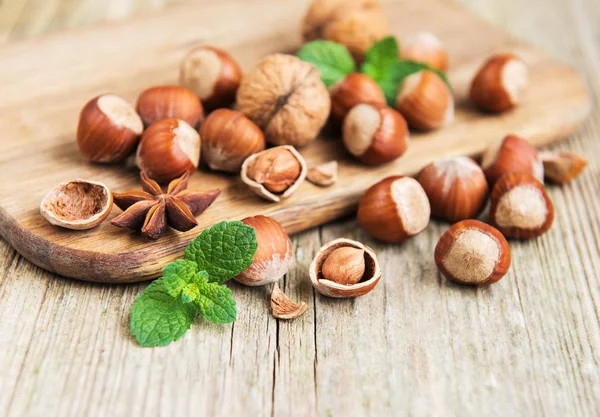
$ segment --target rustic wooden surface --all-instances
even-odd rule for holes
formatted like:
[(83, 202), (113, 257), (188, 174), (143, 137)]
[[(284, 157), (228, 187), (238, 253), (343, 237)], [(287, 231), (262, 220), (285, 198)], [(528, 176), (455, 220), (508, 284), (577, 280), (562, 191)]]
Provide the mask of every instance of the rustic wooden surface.
[[(86, 31), (72, 31), (19, 43), (0, 44), (0, 79), (5, 80), (0, 98), (0, 133), (10, 140), (0, 141), (0, 184), (0, 234), (23, 256), (37, 265), (64, 276), (105, 283), (136, 282), (159, 276), (165, 264), (180, 256), (182, 250), (203, 228), (224, 220), (241, 219), (250, 215), (267, 214), (280, 221), (289, 232), (302, 231), (352, 213), (359, 198), (369, 186), (388, 175), (413, 174), (433, 159), (456, 154), (476, 155), (509, 132), (520, 134), (538, 146), (565, 138), (574, 131), (589, 112), (589, 98), (579, 78), (568, 66), (553, 59), (540, 49), (519, 41), (452, 3), (440, 0), (386, 1), (385, 8), (393, 34), (400, 37), (427, 26), (444, 39), (452, 62), (450, 77), (457, 100), (456, 120), (449, 127), (427, 134), (413, 133), (408, 151), (393, 163), (378, 167), (366, 167), (348, 156), (340, 142), (336, 131), (300, 150), (309, 165), (335, 160), (339, 161), (339, 180), (333, 187), (323, 188), (307, 183), (302, 184), (292, 197), (279, 204), (273, 204), (256, 197), (237, 177), (200, 171), (190, 178), (190, 189), (222, 189), (219, 199), (198, 219), (199, 227), (186, 233), (170, 232), (158, 241), (150, 242), (134, 232), (116, 228), (107, 221), (92, 230), (75, 232), (51, 226), (39, 214), (39, 203), (52, 186), (77, 178), (90, 178), (104, 183), (113, 191), (139, 189), (139, 175), (134, 168), (126, 172), (120, 167), (87, 163), (79, 154), (74, 140), (77, 114), (89, 98), (108, 91), (116, 92), (133, 101), (147, 86), (176, 83), (179, 60), (190, 47), (204, 43), (222, 45), (248, 69), (268, 53), (295, 50), (299, 47), (299, 18), (305, 7), (305, 1), (258, 0), (230, 0), (226, 2), (188, 3), (143, 17)], [(469, 83), (484, 59), (493, 51), (514, 51), (524, 58), (530, 68), (530, 84), (519, 107), (514, 111), (498, 116), (482, 116), (466, 99)], [(121, 213), (115, 206), (110, 218)]]
[[(0, 416), (188, 416), (192, 415), (311, 416), (451, 415), (472, 416), (596, 416), (600, 407), (600, 221), (600, 118), (597, 108), (583, 129), (558, 147), (584, 153), (590, 158), (590, 167), (580, 179), (569, 185), (549, 189), (558, 215), (553, 229), (539, 240), (512, 243), (513, 265), (507, 277), (490, 288), (475, 290), (452, 285), (438, 275), (431, 257), (436, 241), (447, 225), (434, 222), (425, 233), (400, 246), (382, 245), (367, 238), (352, 219), (302, 233), (293, 239), (298, 262), (281, 286), (292, 299), (306, 300), (311, 308), (302, 318), (291, 322), (278, 322), (268, 314), (268, 289), (231, 285), (239, 307), (239, 320), (230, 327), (197, 322), (183, 339), (166, 348), (142, 349), (133, 342), (128, 329), (128, 312), (134, 298), (146, 285), (96, 285), (65, 279), (42, 270), (22, 258), (5, 242), (0, 240)], [(597, 103), (600, 96), (600, 30), (597, 26), (600, 10), (596, 0), (528, 0), (526, 8), (520, 0), (460, 0), (476, 12), (576, 66)], [(168, 5), (160, 0), (69, 1), (65, 0), (3, 0), (0, 4), (0, 39), (9, 42), (30, 36), (83, 26), (102, 20), (113, 20)], [(354, 300), (332, 300), (314, 295), (306, 272), (313, 254), (323, 242), (342, 236), (359, 239), (378, 251), (385, 278), (370, 295)]]

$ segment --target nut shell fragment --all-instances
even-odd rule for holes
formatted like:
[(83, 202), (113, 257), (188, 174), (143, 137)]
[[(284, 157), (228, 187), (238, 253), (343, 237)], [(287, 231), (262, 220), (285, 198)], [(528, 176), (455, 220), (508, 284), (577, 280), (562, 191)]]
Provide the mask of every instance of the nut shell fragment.
[(544, 169), (544, 177), (559, 184), (565, 184), (581, 174), (588, 164), (588, 160), (577, 154), (569, 152), (542, 152), (540, 156), (542, 160)]
[(306, 303), (303, 301), (298, 304), (291, 301), (287, 296), (279, 287), (275, 282), (271, 296), (271, 304), (273, 316), (280, 319), (293, 319), (298, 317), (305, 313), (308, 307)]
[(338, 176), (338, 165), (337, 161), (331, 161), (326, 163), (309, 168), (307, 174), (307, 180), (316, 185), (325, 187), (332, 185), (337, 182)]

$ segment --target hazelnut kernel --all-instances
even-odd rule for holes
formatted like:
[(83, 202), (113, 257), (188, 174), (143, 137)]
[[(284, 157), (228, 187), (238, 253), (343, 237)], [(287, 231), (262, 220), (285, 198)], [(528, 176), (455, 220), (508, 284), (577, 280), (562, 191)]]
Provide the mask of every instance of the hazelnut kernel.
[(352, 247), (341, 247), (333, 251), (326, 259), (322, 267), (322, 274), (325, 279), (345, 285), (351, 285), (360, 281), (365, 273), (365, 250)]
[(299, 162), (291, 152), (286, 149), (280, 148), (273, 148), (264, 152), (251, 162), (248, 168), (247, 174), (249, 178), (264, 186), (268, 190), (274, 193), (281, 193), (290, 187), (297, 180), (300, 175), (301, 167)]

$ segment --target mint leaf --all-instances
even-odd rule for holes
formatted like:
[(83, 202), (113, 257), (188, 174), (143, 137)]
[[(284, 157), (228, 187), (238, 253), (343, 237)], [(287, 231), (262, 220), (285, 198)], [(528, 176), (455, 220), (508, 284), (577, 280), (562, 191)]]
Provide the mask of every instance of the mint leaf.
[(229, 323), (235, 321), (237, 315), (236, 304), (229, 287), (206, 281), (198, 286), (199, 294), (194, 303), (200, 311), (203, 318), (215, 323)]
[(389, 36), (374, 43), (365, 53), (365, 60), (361, 67), (361, 71), (375, 80), (384, 78), (390, 66), (394, 65), (399, 60), (399, 47), (396, 38), (392, 36)]
[(253, 257), (257, 249), (255, 229), (238, 221), (233, 222), (222, 222), (204, 231), (189, 244), (185, 253), (185, 260), (195, 262), (199, 270), (205, 271), (209, 274), (208, 281), (221, 283), (239, 274), (251, 265)]
[(177, 260), (177, 261), (170, 263), (163, 268), (163, 277), (164, 285), (169, 295), (176, 297), (180, 296), (188, 284), (192, 283), (194, 278), (198, 273), (198, 268), (195, 263), (187, 260)]
[(351, 55), (345, 46), (332, 41), (320, 40), (317, 40), (304, 44), (297, 54), (298, 58), (316, 66), (320, 72), (321, 79), (326, 86), (329, 87), (339, 81), (352, 72), (356, 71), (356, 65)]
[(184, 304), (181, 299), (172, 297), (168, 292), (163, 278), (159, 278), (150, 284), (136, 299), (131, 310), (131, 330), (140, 345), (145, 347), (158, 346), (164, 346), (182, 337), (189, 328), (197, 312), (196, 307), (192, 304)]

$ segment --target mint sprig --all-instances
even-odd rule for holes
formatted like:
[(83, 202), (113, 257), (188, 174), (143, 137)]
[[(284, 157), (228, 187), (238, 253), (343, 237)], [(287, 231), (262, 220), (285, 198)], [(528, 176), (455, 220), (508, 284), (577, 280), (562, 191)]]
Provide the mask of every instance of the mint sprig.
[(352, 72), (356, 71), (356, 65), (351, 55), (345, 46), (332, 41), (320, 40), (316, 40), (305, 44), (297, 53), (298, 58), (304, 61), (315, 65), (320, 72), (320, 77), (324, 84), (328, 87), (336, 83)]
[(252, 259), (257, 249), (255, 229), (240, 222), (222, 222), (206, 230), (187, 246), (185, 259), (180, 259), (165, 266), (162, 277), (151, 283), (136, 299), (131, 310), (131, 330), (141, 346), (164, 346), (182, 337), (190, 327), (198, 312), (207, 320), (216, 323), (229, 323), (235, 321), (237, 314), (236, 303), (229, 288), (219, 284), (237, 275), (252, 264)]

